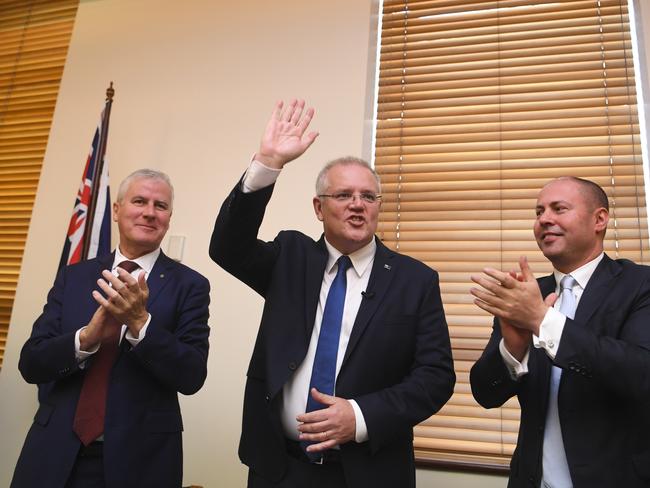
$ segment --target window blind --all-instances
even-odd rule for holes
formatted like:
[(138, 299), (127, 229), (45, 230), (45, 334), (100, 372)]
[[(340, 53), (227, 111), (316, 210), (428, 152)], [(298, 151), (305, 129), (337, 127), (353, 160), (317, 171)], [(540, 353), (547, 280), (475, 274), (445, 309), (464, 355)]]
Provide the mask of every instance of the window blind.
[(537, 191), (552, 178), (569, 175), (590, 179), (604, 187), (610, 199), (610, 222), (605, 245), (611, 257), (625, 257), (644, 264), (648, 254), (648, 238), (634, 71), (626, 0), (520, 0), (474, 1), (446, 0), (411, 1), (383, 0), (375, 157), (375, 167), (381, 176), (384, 199), (378, 232), (386, 245), (421, 260), (440, 272), (442, 297), (449, 327), (458, 381), (453, 397), (439, 413), (415, 428), (415, 454), (419, 462), (505, 470), (516, 444), (520, 409), (515, 397), (499, 409), (485, 410), (474, 401), (469, 387), (469, 369), (480, 355), (490, 335), (492, 318), (472, 304), (470, 275), (490, 266), (505, 270), (516, 269), (519, 255), (527, 255), (537, 277), (551, 272), (551, 266), (538, 249), (532, 231)]
[(38, 1), (3, 1), (0, 5), (0, 262), (0, 366), (4, 354), (11, 312), (34, 201), (56, 100), (78, 4), (78, 0), (42, 0)]

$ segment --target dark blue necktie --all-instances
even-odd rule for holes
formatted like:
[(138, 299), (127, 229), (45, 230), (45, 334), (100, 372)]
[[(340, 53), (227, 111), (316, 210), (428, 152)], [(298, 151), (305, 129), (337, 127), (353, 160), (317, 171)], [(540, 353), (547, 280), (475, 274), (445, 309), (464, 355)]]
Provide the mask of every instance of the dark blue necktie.
[[(325, 408), (326, 406), (314, 400), (310, 393), (312, 388), (316, 388), (319, 392), (329, 395), (334, 394), (338, 348), (347, 286), (346, 272), (351, 264), (350, 257), (343, 255), (338, 260), (338, 270), (329, 290), (323, 314), (317, 345), (307, 399), (306, 412), (309, 412)], [(321, 457), (321, 453), (305, 453), (313, 462), (317, 462)], [(301, 445), (305, 448), (313, 442), (302, 441)]]
[[(338, 260), (338, 270), (329, 290), (323, 314), (319, 336), (313, 366), (309, 390), (315, 388), (322, 393), (333, 396), (335, 383), (337, 357), (343, 312), (345, 301), (347, 283), (346, 272), (351, 264), (350, 257), (343, 255)], [(308, 412), (324, 408), (322, 404), (316, 402), (308, 391), (308, 397), (306, 411)]]

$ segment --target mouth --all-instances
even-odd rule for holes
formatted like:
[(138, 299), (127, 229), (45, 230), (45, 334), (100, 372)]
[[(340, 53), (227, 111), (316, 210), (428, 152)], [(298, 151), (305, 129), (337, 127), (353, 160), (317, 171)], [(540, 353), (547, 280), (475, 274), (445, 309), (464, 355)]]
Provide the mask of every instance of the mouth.
[(545, 242), (551, 242), (555, 240), (555, 239), (563, 236), (563, 234), (558, 232), (551, 232), (547, 231), (542, 233), (540, 237), (540, 241)]
[(348, 216), (347, 222), (355, 226), (360, 226), (364, 224), (366, 219), (359, 215), (353, 215), (349, 217)]

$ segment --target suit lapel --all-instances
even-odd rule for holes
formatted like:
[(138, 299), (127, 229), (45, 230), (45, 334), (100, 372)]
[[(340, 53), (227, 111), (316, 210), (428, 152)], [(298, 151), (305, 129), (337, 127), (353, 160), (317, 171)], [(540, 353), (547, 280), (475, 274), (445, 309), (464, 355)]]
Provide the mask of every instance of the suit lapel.
[(316, 251), (312, 256), (308, 256), (308, 262), (306, 263), (305, 276), (305, 336), (307, 345), (310, 339), (314, 324), (325, 269), (329, 255), (325, 243), (324, 238), (322, 235), (321, 238), (316, 244)]
[(591, 316), (597, 311), (605, 296), (611, 288), (612, 282), (620, 272), (620, 268), (616, 268), (613, 262), (606, 254), (597, 267), (590, 279), (581, 297), (576, 310), (574, 321), (584, 324), (588, 323)]
[(148, 308), (151, 307), (160, 294), (161, 290), (173, 279), (173, 276), (176, 271), (176, 263), (168, 257), (161, 251), (161, 252), (153, 267), (151, 272), (147, 280), (147, 285), (149, 289), (149, 295), (147, 304)]
[[(531, 342), (529, 361), (530, 363), (529, 370), (537, 369), (540, 373), (537, 377), (539, 382), (536, 388), (542, 394), (541, 403), (543, 412), (546, 412), (548, 401), (550, 380), (552, 361), (543, 350), (533, 347)], [(556, 285), (555, 276), (552, 274), (538, 279), (538, 284), (543, 297), (547, 296), (555, 291)]]
[(397, 273), (396, 264), (394, 260), (395, 253), (391, 251), (376, 238), (377, 248), (367, 289), (369, 293), (373, 293), (372, 298), (363, 298), (354, 323), (341, 368), (348, 359), (376, 311), (384, 299), (394, 275)]

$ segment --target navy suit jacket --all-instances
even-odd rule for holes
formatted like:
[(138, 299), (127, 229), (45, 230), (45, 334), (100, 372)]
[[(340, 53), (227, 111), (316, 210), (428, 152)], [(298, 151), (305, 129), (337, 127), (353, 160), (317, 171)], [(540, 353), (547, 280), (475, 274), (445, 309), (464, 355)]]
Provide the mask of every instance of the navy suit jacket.
[[(161, 487), (178, 488), (182, 485), (182, 422), (177, 393), (192, 394), (201, 388), (207, 374), (209, 282), (195, 271), (170, 259), (161, 252), (147, 280), (150, 292), (147, 306), (151, 319), (145, 338), (134, 348), (124, 337), (109, 380), (104, 433), (104, 462), (107, 488)], [(110, 254), (64, 268), (59, 272), (42, 314), (34, 324), (32, 333), (21, 352), (19, 368), (26, 382), (38, 384), (39, 407), (18, 461), (11, 486), (16, 488), (63, 487), (71, 471), (81, 444), (72, 427), (76, 406), (86, 369), (80, 368), (75, 357), (74, 335), (79, 328), (87, 324), (98, 306), (91, 294), (102, 270), (111, 268), (114, 256)]]
[[(378, 241), (367, 291), (373, 294), (362, 299), (336, 383), (336, 396), (355, 400), (364, 414), (370, 441), (362, 443), (350, 442), (341, 446), (342, 465), (349, 486), (397, 487), (407, 488), (415, 485), (412, 427), (438, 411), (451, 396), (455, 380), (449, 338), (440, 296), (437, 273), (418, 261), (391, 251)], [(240, 191), (239, 183), (223, 204), (217, 219), (210, 247), (210, 255), (219, 265), (252, 288), (265, 298), (265, 305), (257, 338), (247, 374), (243, 416), (243, 426), (239, 452), (241, 460), (261, 476), (273, 481), (281, 480), (286, 470), (287, 457), (280, 415), (283, 386), (304, 359), (309, 345), (328, 253), (322, 237), (318, 242), (297, 231), (283, 231), (271, 242), (264, 242), (256, 238), (273, 186), (247, 194)]]
[[(539, 487), (542, 474), (542, 447), (552, 364), (563, 369), (558, 396), (558, 408), (566, 454), (574, 488), (615, 487), (633, 488), (650, 487), (650, 268), (621, 259), (615, 261), (604, 255), (584, 291), (573, 320), (567, 319), (554, 363), (543, 350), (531, 346), (528, 364), (529, 372), (516, 382), (511, 378), (498, 350), (501, 334), (497, 319), (488, 346), (471, 370), (470, 377), (473, 394), (477, 401), (486, 408), (497, 407), (516, 394), (522, 409), (517, 447), (512, 459), (509, 488)], [(553, 293), (557, 285), (552, 275), (538, 280), (543, 296)]]

